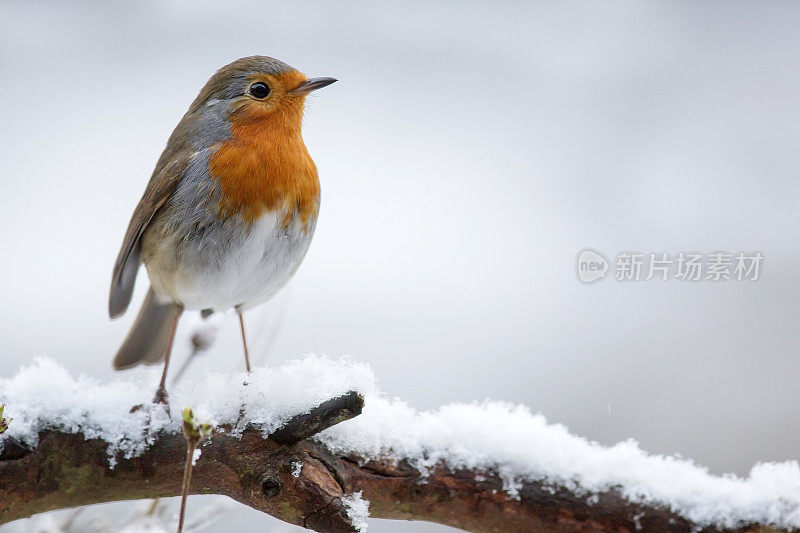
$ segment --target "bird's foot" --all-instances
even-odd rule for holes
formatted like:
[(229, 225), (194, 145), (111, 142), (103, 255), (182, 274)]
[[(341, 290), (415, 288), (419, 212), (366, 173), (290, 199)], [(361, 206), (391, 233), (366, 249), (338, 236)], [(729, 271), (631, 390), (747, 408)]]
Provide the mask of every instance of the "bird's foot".
[(153, 403), (162, 405), (168, 415), (170, 415), (170, 411), (168, 399), (169, 397), (168, 393), (165, 387), (160, 386), (157, 390), (153, 399)]

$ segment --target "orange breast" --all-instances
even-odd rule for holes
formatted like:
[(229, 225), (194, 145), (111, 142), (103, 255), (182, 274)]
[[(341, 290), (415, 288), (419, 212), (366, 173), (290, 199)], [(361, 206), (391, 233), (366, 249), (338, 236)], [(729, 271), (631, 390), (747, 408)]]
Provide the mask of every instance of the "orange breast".
[(302, 101), (295, 106), (288, 106), (266, 116), (244, 107), (231, 116), (231, 138), (219, 145), (209, 161), (211, 176), (219, 181), (222, 198), (219, 205), (219, 215), (223, 217), (239, 214), (248, 222), (254, 221), (266, 212), (278, 210), (286, 227), (296, 213), (307, 229), (309, 221), (317, 215), (320, 193), (317, 169), (304, 144), (299, 130), (302, 117)]

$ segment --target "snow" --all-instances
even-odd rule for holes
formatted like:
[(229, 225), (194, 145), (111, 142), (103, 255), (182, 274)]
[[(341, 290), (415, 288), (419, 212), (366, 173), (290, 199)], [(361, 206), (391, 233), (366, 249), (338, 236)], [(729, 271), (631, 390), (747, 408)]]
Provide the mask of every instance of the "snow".
[(300, 475), (302, 471), (302, 466), (303, 468), (302, 462), (298, 461), (292, 463), (292, 471), (291, 473), (293, 477), (298, 478), (299, 478)]
[(345, 506), (346, 512), (354, 527), (360, 533), (367, 533), (369, 518), (369, 501), (362, 497), (362, 491), (359, 491), (342, 498), (342, 500)]
[(194, 467), (201, 456), (201, 452), (202, 453), (200, 448), (195, 448), (193, 451), (191, 464), (193, 465)]
[[(36, 446), (39, 432), (48, 427), (74, 433), (82, 431), (87, 438), (98, 438), (107, 442), (112, 467), (117, 453), (126, 458), (140, 455), (152, 441), (159, 431), (181, 432), (181, 420), (179, 415), (184, 407), (191, 407), (199, 420), (211, 420), (216, 424), (232, 423), (237, 420), (242, 403), (248, 406), (239, 431), (248, 425), (259, 428), (266, 436), (292, 416), (306, 412), (324, 401), (353, 389), (369, 394), (377, 394), (373, 372), (367, 366), (344, 358), (307, 357), (273, 369), (255, 368), (251, 374), (242, 373), (222, 374), (209, 372), (197, 381), (184, 381), (170, 390), (170, 405), (175, 417), (170, 419), (162, 407), (152, 404), (155, 380), (147, 383), (125, 380), (103, 383), (83, 375), (74, 377), (50, 358), (36, 358), (32, 364), (23, 367), (14, 378), (0, 380), (0, 403), (6, 403), (5, 417), (15, 418), (8, 431), (0, 436), (0, 448), (5, 438), (14, 437), (29, 446)], [(145, 434), (143, 429), (149, 417), (151, 430)], [(136, 405), (144, 406), (133, 413), (128, 412)]]
[(503, 481), (506, 492), (516, 498), (522, 481), (543, 479), (586, 495), (618, 486), (625, 497), (633, 501), (661, 503), (698, 524), (734, 526), (746, 522), (756, 522), (784, 527), (800, 527), (800, 467), (796, 461), (756, 464), (746, 479), (731, 475), (713, 476), (704, 468), (682, 458), (646, 454), (632, 439), (607, 447), (571, 434), (564, 425), (548, 423), (544, 416), (531, 413), (527, 407), (492, 401), (473, 404), (450, 404), (434, 411), (418, 412), (402, 401), (367, 397), (364, 413), (348, 423), (333, 427), (317, 437), (335, 452), (372, 456), (389, 453), (395, 457), (407, 459), (424, 473), (440, 461), (444, 461), (452, 468), (470, 468), (497, 472)]
[[(346, 358), (310, 356), (275, 368), (256, 368), (251, 375), (208, 373), (196, 381), (185, 381), (170, 391), (171, 411), (176, 414), (187, 405), (204, 418), (223, 424), (234, 424), (244, 402), (244, 415), (235, 432), (251, 425), (267, 435), (291, 417), (352, 389), (366, 396), (363, 415), (333, 427), (314, 437), (337, 453), (353, 453), (366, 457), (380, 455), (407, 460), (425, 474), (440, 461), (452, 468), (477, 469), (476, 478), (498, 475), (508, 496), (516, 499), (524, 481), (542, 480), (571, 489), (591, 503), (599, 492), (616, 486), (631, 501), (660, 504), (701, 525), (737, 526), (751, 521), (785, 528), (800, 527), (800, 466), (796, 461), (756, 464), (745, 478), (732, 475), (713, 476), (704, 468), (682, 458), (647, 454), (632, 439), (606, 447), (571, 434), (563, 425), (549, 423), (541, 414), (533, 414), (527, 407), (499, 402), (448, 405), (432, 411), (418, 411), (401, 400), (387, 398), (379, 389), (370, 367)], [(161, 407), (150, 404), (155, 383), (120, 380), (105, 384), (85, 376), (74, 377), (51, 359), (38, 359), (11, 378), (0, 380), (0, 403), (7, 404), (5, 415), (13, 419), (7, 432), (0, 436), (0, 446), (11, 436), (30, 446), (36, 445), (38, 432), (49, 427), (68, 432), (82, 432), (88, 437), (106, 440), (112, 467), (117, 456), (131, 457), (143, 452), (158, 431), (181, 432), (180, 417), (170, 420)], [(149, 433), (142, 432), (147, 417), (151, 417)], [(146, 405), (130, 414), (131, 405)]]

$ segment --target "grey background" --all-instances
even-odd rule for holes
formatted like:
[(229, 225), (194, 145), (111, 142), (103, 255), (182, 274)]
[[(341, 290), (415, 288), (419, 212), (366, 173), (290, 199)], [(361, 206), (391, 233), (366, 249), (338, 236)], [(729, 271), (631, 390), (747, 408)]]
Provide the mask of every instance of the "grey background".
[[(312, 97), (303, 134), (320, 171), (324, 199), (315, 240), (293, 283), (274, 300), (246, 316), (260, 362), (273, 364), (311, 352), (349, 355), (372, 364), (385, 391), (423, 409), (449, 402), (494, 399), (521, 402), (588, 438), (609, 444), (632, 437), (650, 452), (686, 455), (716, 472), (746, 473), (753, 462), (798, 458), (799, 280), (797, 143), (800, 126), (800, 5), (787, 2), (405, 2), (401, 3), (173, 2), (74, 3), (29, 1), (0, 3), (0, 331), (3, 377), (38, 355), (50, 355), (74, 371), (111, 379), (110, 360), (136, 313), (109, 323), (105, 304), (110, 271), (128, 220), (170, 132), (213, 70), (242, 55), (274, 55), (310, 75), (336, 76), (341, 81)], [(617, 282), (610, 278), (587, 287), (576, 280), (575, 258), (583, 247), (593, 247), (613, 258), (618, 252), (759, 251), (765, 256), (761, 280), (748, 283)], [(221, 323), (217, 346), (190, 371), (237, 369), (242, 365), (236, 320), (229, 314)], [(272, 519), (238, 507), (225, 526), (273, 527)], [(370, 531), (412, 531), (412, 525), (375, 521)], [(186, 357), (189, 320), (180, 332), (177, 358)], [(137, 306), (147, 285), (142, 271), (134, 298)], [(442, 529), (419, 524), (414, 531)]]

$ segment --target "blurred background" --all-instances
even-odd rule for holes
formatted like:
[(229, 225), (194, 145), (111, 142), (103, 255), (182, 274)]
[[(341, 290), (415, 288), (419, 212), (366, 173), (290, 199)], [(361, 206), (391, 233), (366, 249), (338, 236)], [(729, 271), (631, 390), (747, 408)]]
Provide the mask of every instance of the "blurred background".
[[(277, 298), (246, 315), (255, 359), (269, 366), (310, 353), (349, 354), (372, 365), (385, 391), (421, 409), (488, 398), (524, 403), (583, 436), (608, 445), (632, 437), (650, 452), (688, 456), (713, 471), (746, 474), (753, 463), (799, 458), (800, 302), (800, 181), (797, 176), (800, 123), (800, 5), (787, 2), (402, 2), (28, 2), (0, 2), (0, 329), (3, 377), (38, 355), (52, 356), (73, 371), (111, 380), (111, 358), (132, 322), (148, 283), (142, 270), (129, 314), (111, 323), (106, 310), (111, 269), (131, 214), (173, 127), (213, 71), (242, 55), (273, 55), (314, 76), (336, 76), (340, 82), (312, 96), (303, 133), (321, 174), (323, 201), (314, 242), (294, 280)], [(576, 256), (588, 246), (612, 259), (619, 252), (760, 251), (765, 257), (758, 282), (601, 281), (587, 286), (576, 279)], [(241, 369), (242, 357), (235, 315), (217, 317), (217, 343), (187, 371)], [(289, 532), (271, 518), (236, 505), (224, 526)], [(372, 521), (371, 531), (446, 531), (442, 526)], [(187, 356), (194, 319), (183, 322), (174, 356), (179, 362)], [(30, 532), (29, 521), (10, 526)]]

